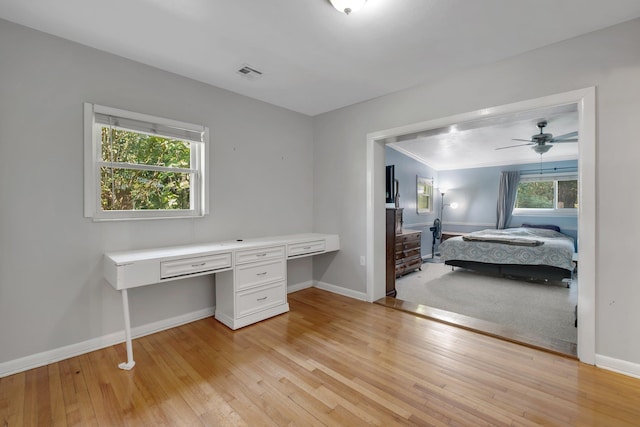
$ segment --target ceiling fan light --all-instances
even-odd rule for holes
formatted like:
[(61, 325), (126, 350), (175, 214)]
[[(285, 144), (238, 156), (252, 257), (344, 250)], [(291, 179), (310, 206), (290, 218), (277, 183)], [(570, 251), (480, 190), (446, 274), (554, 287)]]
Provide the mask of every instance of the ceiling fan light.
[(330, 0), (333, 7), (339, 11), (348, 15), (353, 12), (355, 12), (363, 7), (367, 0)]
[(539, 154), (543, 154), (550, 150), (552, 146), (550, 145), (534, 145), (532, 148), (535, 152)]

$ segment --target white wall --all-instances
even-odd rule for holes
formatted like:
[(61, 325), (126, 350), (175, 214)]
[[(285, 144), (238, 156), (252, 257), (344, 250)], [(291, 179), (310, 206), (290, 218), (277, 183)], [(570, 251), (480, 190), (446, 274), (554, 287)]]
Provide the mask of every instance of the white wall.
[[(0, 20), (0, 253), (0, 363), (74, 344), (123, 330), (120, 295), (103, 280), (101, 259), (103, 252), (203, 241), (312, 231), (313, 201), (312, 118), (241, 96)], [(86, 101), (208, 126), (210, 130), (210, 163), (212, 167), (211, 216), (199, 219), (110, 222), (97, 223), (83, 217), (83, 178), (82, 103)], [(130, 291), (133, 327), (214, 306), (213, 277), (205, 276)], [(312, 263), (306, 259), (289, 264), (289, 279), (294, 284), (312, 280)]]
[[(638, 253), (637, 238), (640, 234), (640, 225), (627, 214), (640, 211), (640, 203), (635, 187), (640, 180), (640, 171), (636, 165), (640, 156), (640, 146), (637, 142), (638, 122), (640, 115), (640, 49), (636, 46), (640, 36), (639, 19), (496, 63), (461, 71), (444, 79), (314, 117), (314, 139), (315, 229), (332, 229), (341, 235), (342, 248), (331, 265), (314, 265), (316, 274), (321, 274), (326, 281), (360, 292), (366, 292), (366, 270), (355, 261), (366, 252), (366, 134), (382, 130), (593, 86), (597, 87), (597, 193), (596, 332), (596, 353), (606, 359), (627, 363), (640, 374), (640, 342), (637, 338), (640, 321), (640, 281), (633, 268)], [(384, 191), (384, 184), (380, 181), (376, 187)]]

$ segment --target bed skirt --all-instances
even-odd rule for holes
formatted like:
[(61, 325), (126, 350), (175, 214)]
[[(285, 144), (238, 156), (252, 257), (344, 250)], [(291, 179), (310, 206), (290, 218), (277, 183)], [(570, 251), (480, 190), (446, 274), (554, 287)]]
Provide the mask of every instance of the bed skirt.
[(471, 261), (459, 260), (446, 260), (445, 263), (447, 265), (464, 268), (480, 272), (496, 274), (500, 275), (541, 280), (555, 280), (559, 281), (572, 278), (572, 272), (563, 268), (545, 265), (529, 265), (507, 264), (494, 264)]

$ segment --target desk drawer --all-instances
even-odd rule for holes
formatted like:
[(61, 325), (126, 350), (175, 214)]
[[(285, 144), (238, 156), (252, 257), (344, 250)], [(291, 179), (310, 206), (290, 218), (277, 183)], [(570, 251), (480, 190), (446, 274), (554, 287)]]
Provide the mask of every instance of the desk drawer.
[(293, 257), (317, 252), (321, 252), (325, 251), (325, 240), (319, 240), (317, 241), (312, 241), (293, 244), (288, 245), (288, 257)]
[(242, 317), (264, 310), (286, 303), (286, 282), (279, 282), (273, 284), (243, 291), (237, 293), (236, 297), (237, 317)]
[(236, 265), (246, 263), (258, 261), (263, 261), (273, 259), (283, 259), (284, 257), (285, 250), (284, 246), (278, 246), (274, 247), (262, 248), (255, 249), (237, 250), (235, 257)]
[(231, 253), (223, 253), (197, 257), (193, 257), (168, 261), (162, 261), (160, 265), (160, 278), (163, 279), (200, 273), (217, 270), (231, 267)]
[(236, 289), (239, 290), (272, 282), (285, 280), (285, 276), (286, 268), (284, 259), (276, 259), (278, 260), (252, 263), (236, 266)]

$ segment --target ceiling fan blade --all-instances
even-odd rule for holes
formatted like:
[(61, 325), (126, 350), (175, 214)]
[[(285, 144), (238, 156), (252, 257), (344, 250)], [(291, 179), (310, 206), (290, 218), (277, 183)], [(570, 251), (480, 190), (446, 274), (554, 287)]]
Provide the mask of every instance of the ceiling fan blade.
[(514, 141), (524, 141), (533, 143), (534, 142), (530, 139), (511, 139)]
[(499, 150), (504, 149), (517, 147), (526, 146), (534, 145), (536, 143), (530, 143), (526, 144), (521, 144), (509, 146), (501, 147), (496, 148), (495, 150)]
[(574, 138), (578, 136), (578, 132), (576, 131), (568, 133), (558, 136), (552, 138), (554, 141), (565, 140), (569, 138)]
[(574, 142), (578, 142), (578, 139), (568, 139), (556, 140), (555, 138), (548, 142), (553, 143), (559, 143)]

